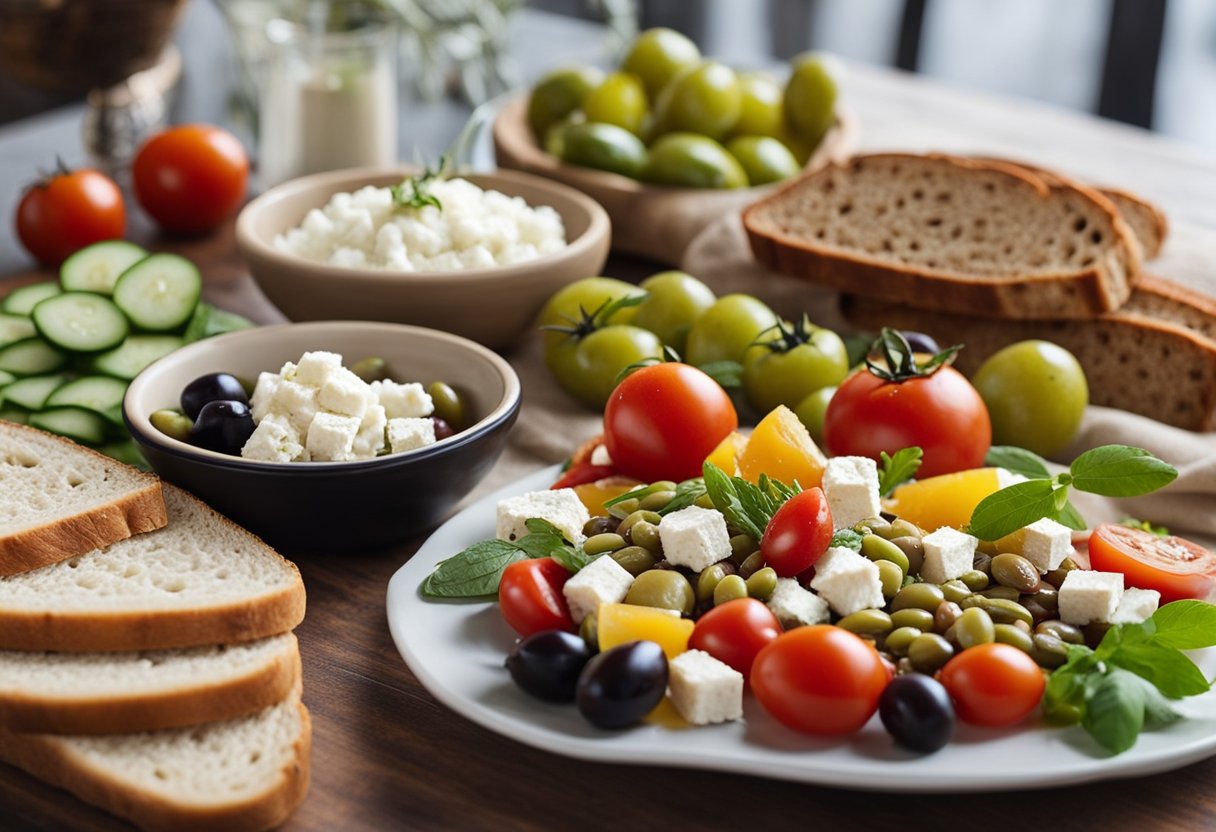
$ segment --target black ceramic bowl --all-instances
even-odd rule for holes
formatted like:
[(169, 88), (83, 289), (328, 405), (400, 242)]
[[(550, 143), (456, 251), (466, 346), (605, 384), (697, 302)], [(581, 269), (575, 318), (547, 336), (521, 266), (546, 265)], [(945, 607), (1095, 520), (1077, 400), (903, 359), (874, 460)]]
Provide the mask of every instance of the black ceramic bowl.
[[(147, 460), (162, 478), (189, 491), (277, 547), (289, 552), (342, 552), (375, 549), (398, 543), (438, 524), (487, 473), (500, 454), (519, 410), (520, 384), (510, 365), (495, 353), (464, 338), (434, 330), (398, 324), (336, 321), (279, 325), (243, 331), (196, 342), (150, 365), (129, 385), (123, 408), (125, 421)], [(390, 377), (398, 382), (443, 380), (455, 388), (472, 408), (472, 425), (455, 435), (424, 448), (365, 461), (268, 463), (248, 460), (203, 449), (169, 437), (152, 426), (149, 416), (158, 409), (178, 407), (182, 387), (203, 374), (222, 371), (254, 380), (261, 371), (277, 372), (286, 361), (297, 361), (305, 351), (322, 350), (340, 353), (348, 366), (361, 358), (373, 356), (385, 359)]]

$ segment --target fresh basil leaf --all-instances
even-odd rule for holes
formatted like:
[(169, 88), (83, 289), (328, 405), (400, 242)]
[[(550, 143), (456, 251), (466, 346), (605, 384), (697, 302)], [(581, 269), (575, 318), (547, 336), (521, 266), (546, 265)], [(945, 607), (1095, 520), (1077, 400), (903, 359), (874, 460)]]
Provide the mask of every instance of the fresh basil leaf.
[(1087, 528), (1088, 526), (1084, 518), (1070, 501), (1065, 501), (1063, 508), (1059, 510), (1055, 519), (1063, 525), (1071, 529), (1079, 531)]
[(1120, 650), (1132, 645), (1149, 643), (1155, 634), (1157, 625), (1150, 619), (1143, 622), (1115, 625), (1108, 629), (1095, 651), (1095, 655), (1099, 661), (1107, 661)]
[(743, 505), (735, 489), (735, 481), (712, 463), (706, 462), (703, 467), (703, 477), (707, 491), (716, 509), (726, 517), (727, 521), (757, 541), (763, 537), (763, 529), (756, 526), (744, 510)]
[(1182, 719), (1182, 715), (1173, 706), (1170, 700), (1165, 697), (1151, 682), (1141, 679), (1141, 686), (1145, 694), (1145, 728), (1152, 729), (1163, 727), (1174, 723)]
[(1216, 606), (1202, 601), (1192, 600), (1180, 600), (1162, 606), (1152, 615), (1151, 620), (1156, 626), (1156, 632), (1153, 639), (1154, 643), (1182, 650), (1197, 649), (1216, 646)]
[(861, 551), (862, 534), (849, 528), (839, 530), (834, 533), (830, 543), (830, 548), (847, 548), (857, 552)]
[(879, 487), (879, 494), (888, 495), (900, 484), (912, 478), (920, 467), (924, 451), (919, 447), (912, 446), (898, 450), (893, 456), (888, 454), (884, 451), (880, 453), (881, 465)]
[(770, 478), (763, 472), (760, 476), (759, 488), (775, 501), (773, 508), (773, 513), (784, 503), (802, 491), (801, 487), (796, 481), (788, 485), (778, 480)]
[(968, 529), (969, 533), (984, 541), (994, 541), (1044, 517), (1054, 515), (1054, 483), (1048, 479), (1031, 479), (1002, 489), (983, 499), (974, 509)]
[(1152, 683), (1164, 696), (1174, 699), (1206, 693), (1210, 688), (1210, 684), (1198, 667), (1184, 654), (1177, 649), (1152, 642), (1121, 647), (1110, 659), (1110, 663), (1130, 671)]
[(1174, 467), (1153, 456), (1146, 450), (1123, 445), (1106, 445), (1087, 451), (1075, 459), (1070, 468), (1074, 485), (1084, 491), (1110, 497), (1128, 497), (1146, 494), (1161, 488), (1173, 481), (1179, 474)]
[(587, 555), (579, 548), (568, 546), (552, 550), (549, 555), (550, 558), (565, 568), (569, 573), (576, 574), (587, 566), (595, 557)]
[(1053, 671), (1049, 677), (1044, 692), (1041, 706), (1044, 717), (1050, 724), (1058, 726), (1075, 724), (1080, 721), (1084, 713), (1085, 697), (1084, 676), (1066, 664)]
[(715, 361), (699, 365), (698, 368), (716, 381), (723, 389), (733, 389), (742, 387), (743, 365), (735, 361)]
[(421, 590), (426, 597), (469, 598), (496, 595), (503, 570), (510, 564), (528, 557), (525, 551), (514, 543), (498, 540), (489, 540), (476, 543), (450, 558), (440, 563), (422, 585)]
[(580, 547), (574, 545), (550, 522), (541, 518), (530, 518), (524, 521), (529, 533), (514, 543), (522, 549), (532, 558), (550, 557), (572, 573), (577, 573), (589, 563), (593, 558), (585, 554)]
[(992, 446), (985, 458), (985, 465), (1003, 468), (1013, 473), (1019, 474), (1029, 479), (1050, 478), (1051, 475), (1043, 458), (1026, 449), (1015, 446)]
[(1087, 699), (1081, 726), (1103, 747), (1116, 754), (1131, 748), (1143, 726), (1147, 696), (1141, 686), (1130, 672), (1115, 667), (1096, 681)]

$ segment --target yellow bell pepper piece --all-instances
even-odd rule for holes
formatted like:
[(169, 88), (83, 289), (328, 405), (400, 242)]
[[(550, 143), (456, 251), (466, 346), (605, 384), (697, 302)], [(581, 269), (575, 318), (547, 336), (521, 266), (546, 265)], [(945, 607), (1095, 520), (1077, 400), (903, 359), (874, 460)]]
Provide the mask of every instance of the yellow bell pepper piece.
[(652, 641), (660, 645), (669, 660), (688, 650), (688, 641), (695, 626), (693, 621), (681, 618), (672, 611), (636, 605), (619, 603), (600, 604), (597, 616), (597, 634), (600, 650), (605, 651), (619, 645), (640, 640)]
[(820, 486), (826, 462), (824, 455), (817, 446), (804, 425), (788, 407), (780, 405), (761, 420), (752, 433), (738, 461), (740, 476), (752, 483), (758, 483), (760, 474), (767, 474), (769, 478), (789, 484), (796, 480), (803, 489)]
[(928, 478), (899, 486), (884, 503), (885, 509), (929, 531), (945, 526), (961, 529), (968, 524), (975, 507), (985, 498), (1001, 488), (1013, 483), (1013, 476), (1003, 469), (990, 467), (967, 470)]
[(723, 439), (707, 457), (705, 461), (711, 463), (729, 475), (735, 477), (738, 473), (738, 459), (748, 443), (747, 438), (737, 431), (732, 431)]

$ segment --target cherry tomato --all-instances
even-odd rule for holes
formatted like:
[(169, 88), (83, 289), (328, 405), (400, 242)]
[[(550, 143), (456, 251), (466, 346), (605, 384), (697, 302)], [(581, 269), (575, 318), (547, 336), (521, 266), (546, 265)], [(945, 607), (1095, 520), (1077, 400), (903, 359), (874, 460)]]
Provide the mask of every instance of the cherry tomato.
[(700, 476), (704, 459), (738, 425), (737, 414), (729, 397), (713, 379), (695, 367), (678, 363), (663, 363), (642, 368), (627, 376), (611, 395), (604, 412), (604, 439), (610, 457), (621, 472), (647, 482), (668, 479), (678, 481)]
[(172, 127), (150, 138), (139, 150), (133, 162), (132, 175), (136, 198), (145, 211), (166, 231), (188, 234), (206, 232), (216, 227), (236, 210), (245, 197), (249, 163), (248, 158), (239, 141), (230, 133), (214, 126), (197, 124)]
[(1102, 524), (1095, 529), (1089, 540), (1089, 556), (1092, 569), (1123, 573), (1128, 586), (1160, 591), (1162, 603), (1185, 599), (1205, 599), (1216, 585), (1216, 555), (1199, 545), (1175, 536), (1161, 537), (1146, 531), (1115, 524)]
[(741, 294), (730, 294), (720, 298), (692, 324), (687, 336), (685, 360), (696, 367), (719, 361), (743, 362), (749, 347), (763, 331), (772, 327), (779, 321), (776, 314), (763, 302), (752, 296)]
[(781, 635), (782, 628), (773, 612), (762, 602), (753, 598), (738, 598), (712, 608), (700, 617), (688, 641), (688, 647), (708, 653), (748, 677), (757, 654), (768, 644)]
[(716, 301), (715, 295), (709, 287), (692, 276), (680, 271), (669, 271), (653, 275), (641, 282), (640, 287), (648, 294), (637, 308), (633, 323), (658, 335), (665, 345), (670, 346), (681, 355), (685, 352), (688, 334), (691, 327)]
[(509, 565), (504, 571), (499, 585), (499, 604), (504, 618), (515, 631), (525, 638), (535, 633), (547, 630), (574, 631), (574, 624), (561, 588), (571, 576), (565, 568), (549, 557), (518, 561)]
[[(636, 296), (644, 293), (640, 287), (617, 279), (604, 277), (587, 277), (567, 285), (552, 296), (541, 310), (536, 323), (538, 327), (569, 327), (577, 324), (587, 314), (593, 313), (606, 303), (620, 298)], [(617, 310), (605, 323), (610, 324), (629, 324), (636, 314), (636, 307), (625, 307)], [(560, 332), (546, 330), (543, 334), (546, 354), (565, 341), (566, 335)]]
[(782, 577), (792, 577), (813, 566), (829, 547), (833, 534), (833, 522), (826, 497), (820, 488), (816, 487), (802, 491), (787, 501), (779, 508), (767, 525), (760, 543), (760, 550), (767, 565), (771, 567)]
[(618, 375), (629, 366), (651, 359), (662, 359), (663, 345), (657, 335), (640, 327), (629, 325), (610, 325), (585, 334), (568, 335), (564, 342), (546, 352), (546, 362), (555, 379), (563, 389), (584, 403), (597, 409), (602, 408), (615, 388)]
[(36, 258), (47, 265), (57, 265), (79, 249), (96, 242), (122, 238), (125, 226), (125, 208), (120, 190), (112, 180), (95, 170), (83, 169), (72, 171), (62, 170), (29, 188), (19, 202), (15, 218), (16, 231), (23, 246)]
[(761, 705), (780, 722), (796, 730), (818, 735), (845, 735), (859, 730), (873, 715), (889, 678), (877, 651), (871, 645), (852, 633), (831, 625), (815, 625), (796, 628), (782, 635), (761, 650), (752, 667), (750, 683)]
[(900, 382), (886, 382), (865, 368), (856, 371), (845, 380), (833, 396), (825, 414), (824, 437), (829, 453), (834, 456), (849, 455), (866, 456), (877, 460), (882, 451), (892, 454), (905, 447), (920, 446), (925, 453), (917, 476), (923, 478), (982, 466), (991, 443), (991, 426), (988, 412), (980, 396), (964, 376), (947, 365), (929, 375)]
[(746, 351), (744, 360), (743, 385), (748, 402), (760, 413), (767, 413), (782, 404), (793, 409), (816, 390), (837, 385), (848, 375), (849, 364), (846, 348), (840, 336), (828, 329), (814, 326), (805, 320), (794, 326), (783, 325), (763, 337), (764, 346), (753, 346)]
[(592, 465), (589, 461), (570, 465), (550, 487), (550, 489), (563, 489), (594, 482), (612, 477), (617, 473), (614, 466)]
[(982, 726), (997, 727), (1013, 725), (1028, 716), (1039, 703), (1045, 687), (1043, 672), (1030, 656), (1018, 648), (1002, 643), (987, 643), (970, 648), (953, 657), (941, 670), (940, 679), (954, 702), (958, 717), (966, 722)]

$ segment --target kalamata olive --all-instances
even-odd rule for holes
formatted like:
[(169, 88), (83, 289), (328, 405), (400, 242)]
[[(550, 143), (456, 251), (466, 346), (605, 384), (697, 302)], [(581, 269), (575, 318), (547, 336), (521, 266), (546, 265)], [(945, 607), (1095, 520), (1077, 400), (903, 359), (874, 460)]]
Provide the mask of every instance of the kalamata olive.
[(944, 686), (930, 676), (918, 673), (912, 673), (894, 678), (886, 687), (879, 700), (879, 715), (884, 726), (898, 744), (911, 750), (926, 753), (937, 751), (949, 742), (954, 732), (956, 719), (951, 699)]
[(549, 630), (535, 633), (519, 642), (506, 659), (506, 667), (515, 683), (526, 692), (541, 699), (557, 702), (568, 702), (574, 700), (580, 674), (593, 654), (586, 641), (578, 635), (559, 630)]
[(180, 401), (182, 411), (192, 420), (196, 420), (206, 404), (217, 401), (233, 401), (247, 405), (249, 400), (244, 388), (238, 379), (227, 373), (211, 373), (195, 379), (182, 390)]
[(455, 432), (451, 425), (442, 418), (433, 416), (431, 417), (434, 427), (436, 441), (445, 439), (455, 434)]
[(196, 446), (227, 454), (238, 455), (255, 428), (255, 424), (248, 406), (240, 401), (213, 401), (204, 405), (198, 414), (190, 433), (190, 442)]
[(649, 641), (638, 641), (621, 645), (599, 654), (586, 665), (578, 681), (576, 700), (579, 711), (587, 720), (598, 727), (608, 729), (627, 727), (639, 721), (664, 699), (668, 679), (668, 665), (666, 657), (659, 645)]
[(914, 352), (935, 355), (942, 350), (934, 338), (924, 333), (908, 330), (900, 332), (908, 342)]

